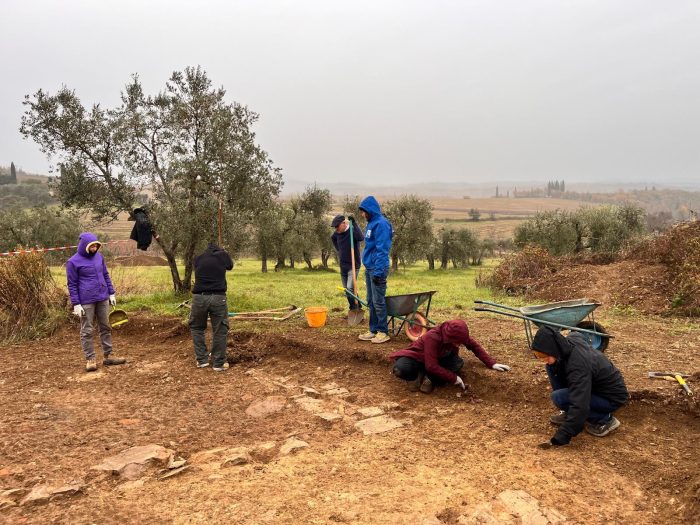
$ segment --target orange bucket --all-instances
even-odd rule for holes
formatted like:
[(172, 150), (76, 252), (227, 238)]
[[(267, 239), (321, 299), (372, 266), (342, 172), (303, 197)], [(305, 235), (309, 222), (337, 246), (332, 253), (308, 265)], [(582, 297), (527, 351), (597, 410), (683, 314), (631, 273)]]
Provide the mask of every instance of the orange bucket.
[(321, 327), (326, 324), (327, 316), (327, 307), (309, 307), (304, 310), (305, 315), (307, 322), (310, 327)]

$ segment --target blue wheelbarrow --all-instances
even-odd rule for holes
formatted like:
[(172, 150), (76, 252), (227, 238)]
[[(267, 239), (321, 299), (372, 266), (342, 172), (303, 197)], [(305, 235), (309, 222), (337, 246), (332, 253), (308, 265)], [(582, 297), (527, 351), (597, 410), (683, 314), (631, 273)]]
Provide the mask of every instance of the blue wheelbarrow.
[(614, 337), (606, 332), (603, 326), (596, 322), (594, 316), (594, 311), (600, 304), (586, 298), (556, 302), (545, 304), (514, 308), (502, 304), (478, 300), (474, 302), (487, 307), (475, 307), (474, 311), (487, 312), (522, 319), (524, 323), (525, 332), (528, 342), (528, 346), (532, 348), (533, 333), (532, 323), (538, 328), (542, 326), (549, 326), (558, 330), (568, 330), (582, 333), (594, 350), (605, 351), (609, 344), (609, 340)]
[[(412, 341), (416, 340), (427, 332), (436, 322), (428, 318), (432, 300), (432, 296), (437, 292), (434, 290), (429, 291), (390, 296), (385, 296), (387, 311), (388, 325), (391, 335), (396, 336), (405, 328), (406, 336)], [(367, 303), (350, 291), (339, 285), (338, 289), (350, 296), (367, 308)], [(424, 312), (419, 311), (419, 308), (424, 308)]]

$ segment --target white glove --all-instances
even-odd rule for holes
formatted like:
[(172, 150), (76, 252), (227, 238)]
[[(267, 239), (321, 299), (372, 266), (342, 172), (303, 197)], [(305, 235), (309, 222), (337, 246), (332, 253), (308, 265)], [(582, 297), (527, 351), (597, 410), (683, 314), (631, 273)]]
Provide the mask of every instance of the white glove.
[(117, 302), (116, 301), (116, 296), (115, 294), (111, 294), (110, 296), (109, 294), (109, 304), (112, 306), (116, 306)]
[(456, 380), (454, 384), (454, 385), (458, 386), (462, 388), (462, 390), (466, 390), (466, 386), (463, 381), (461, 377), (457, 376)]
[(511, 367), (507, 365), (497, 363), (492, 366), (492, 370), (493, 369), (500, 372), (505, 372), (510, 371)]
[(73, 307), (73, 314), (81, 318), (84, 314), (85, 316), (85, 311), (81, 304), (78, 304)]

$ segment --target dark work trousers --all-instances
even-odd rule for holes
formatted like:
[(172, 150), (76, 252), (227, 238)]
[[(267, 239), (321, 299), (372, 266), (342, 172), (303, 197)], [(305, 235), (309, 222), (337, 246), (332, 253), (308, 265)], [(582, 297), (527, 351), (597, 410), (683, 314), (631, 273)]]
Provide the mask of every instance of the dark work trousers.
[(208, 363), (208, 353), (205, 341), (205, 332), (207, 325), (207, 319), (210, 318), (213, 333), (212, 342), (212, 367), (222, 367), (226, 360), (227, 335), (229, 327), (227, 299), (225, 294), (192, 294), (192, 306), (189, 321), (194, 346), (195, 356), (199, 364)]
[[(408, 357), (400, 357), (394, 362), (393, 374), (402, 379), (409, 381), (415, 380), (420, 372), (425, 372), (425, 368), (424, 363)], [(462, 358), (457, 354), (453, 352), (439, 359), (438, 362), (441, 366), (457, 374), (463, 368), (464, 362)], [(444, 380), (431, 374), (427, 374), (433, 384), (436, 385), (445, 384)]]
[[(618, 409), (621, 405), (613, 403), (607, 399), (592, 392), (590, 401), (589, 414), (587, 421), (594, 424), (598, 424), (605, 423), (610, 420), (614, 411)], [(566, 378), (556, 374), (554, 366), (546, 365), (546, 370), (549, 377), (552, 388), (551, 398), (554, 404), (561, 410), (568, 411), (570, 406), (569, 397), (569, 390)]]

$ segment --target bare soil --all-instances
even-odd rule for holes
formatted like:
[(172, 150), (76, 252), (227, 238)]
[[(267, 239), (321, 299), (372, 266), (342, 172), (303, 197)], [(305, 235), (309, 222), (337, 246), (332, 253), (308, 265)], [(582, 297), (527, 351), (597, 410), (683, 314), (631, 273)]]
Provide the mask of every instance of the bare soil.
[[(387, 354), (408, 344), (403, 335), (383, 346), (360, 342), (339, 316), (331, 319), (330, 326), (317, 330), (305, 327), (301, 318), (273, 325), (232, 323), (228, 349), (231, 368), (223, 374), (195, 367), (188, 331), (179, 320), (133, 314), (128, 325), (114, 334), (116, 353), (129, 359), (127, 365), (103, 369), (91, 380), (86, 380), (75, 326), (47, 340), (0, 349), (0, 489), (31, 488), (39, 484), (62, 485), (75, 479), (84, 485), (81, 493), (33, 506), (12, 506), (0, 510), (0, 523), (437, 523), (454, 524), (468, 510), (508, 489), (527, 491), (546, 507), (566, 515), (568, 523), (690, 524), (700, 512), (700, 414), (697, 403), (673, 383), (646, 378), (647, 370), (679, 369), (692, 375), (689, 382), (700, 389), (700, 332), (697, 325), (677, 319), (601, 317), (615, 337), (607, 353), (623, 372), (633, 399), (618, 412), (622, 427), (603, 440), (584, 433), (562, 449), (540, 450), (535, 446), (553, 435), (547, 418), (553, 413), (545, 371), (529, 354), (520, 325), (507, 319), (482, 317), (468, 319), (472, 332), (499, 361), (514, 366), (509, 374), (488, 370), (469, 353), (463, 375), (470, 391), (460, 398), (454, 386), (440, 388), (430, 395), (409, 392), (405, 384), (391, 376)], [(255, 447), (274, 441), (274, 451), (292, 435), (310, 445), (292, 454), (254, 455), (249, 463), (212, 470), (197, 465), (161, 482), (152, 471), (137, 484), (127, 485), (115, 476), (91, 474), (90, 467), (130, 447), (154, 443), (168, 447), (192, 463), (196, 453), (219, 447)], [(321, 391), (328, 382), (350, 391), (346, 397), (325, 397), (321, 400), (343, 417), (330, 425), (296, 401), (304, 386)], [(362, 408), (382, 406), (404, 426), (384, 433), (366, 436), (355, 427)], [(263, 418), (250, 417), (245, 409), (270, 395), (286, 399), (282, 409)]]

